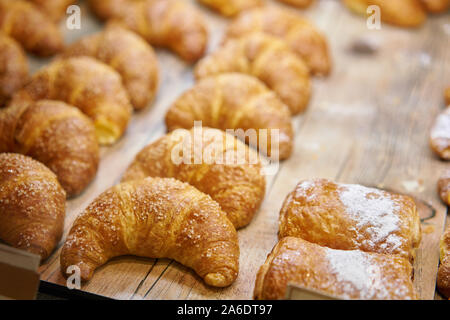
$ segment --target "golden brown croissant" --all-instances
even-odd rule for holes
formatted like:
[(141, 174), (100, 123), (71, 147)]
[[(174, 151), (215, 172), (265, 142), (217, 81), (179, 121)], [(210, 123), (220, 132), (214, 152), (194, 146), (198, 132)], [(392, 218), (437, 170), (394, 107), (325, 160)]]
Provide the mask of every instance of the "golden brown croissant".
[[(265, 193), (265, 179), (261, 172), (262, 168), (257, 153), (231, 135), (217, 129), (203, 128), (201, 132), (194, 129), (190, 131), (178, 129), (154, 142), (142, 150), (137, 156), (126, 172), (122, 181), (138, 180), (149, 176), (154, 177), (171, 177), (190, 184), (199, 190), (211, 196), (221, 207), (236, 228), (240, 228), (249, 224), (260, 205)], [(194, 149), (200, 153), (194, 153)], [(182, 151), (181, 155), (176, 154)]]
[(422, 3), (428, 12), (435, 13), (442, 13), (448, 11), (450, 7), (450, 0), (421, 0)]
[(380, 8), (381, 16), (381, 20), (391, 24), (403, 27), (416, 27), (422, 25), (426, 19), (426, 13), (420, 1), (421, 0), (347, 0), (343, 0), (344, 4), (353, 11), (361, 15), (367, 15), (367, 8), (372, 5), (376, 5)]
[(171, 49), (185, 60), (189, 62), (195, 61), (202, 57), (207, 47), (208, 34), (205, 23), (202, 16), (199, 11), (184, 0), (90, 0), (90, 5), (93, 10), (100, 18), (107, 19), (114, 19), (119, 21), (146, 39), (152, 45), (164, 47)]
[(432, 149), (441, 159), (446, 160), (450, 160), (450, 108), (447, 108), (445, 111), (438, 115), (431, 130), (430, 137), (430, 145)]
[(67, 8), (71, 5), (76, 3), (76, 1), (74, 0), (27, 0), (33, 2), (37, 7), (53, 20), (55, 21), (59, 21), (60, 20), (65, 16)]
[(309, 70), (301, 58), (291, 51), (285, 42), (269, 35), (262, 33), (255, 33), (239, 39), (229, 41), (215, 52), (201, 60), (197, 65), (195, 69), (195, 75), (197, 79), (226, 72), (237, 72), (249, 74), (258, 78), (277, 94), (280, 98), (289, 108), (292, 114), (297, 114), (305, 110), (309, 102), (311, 92), (311, 88)]
[[(246, 133), (255, 135), (251, 140), (247, 137), (246, 142), (255, 147), (259, 146), (259, 151), (276, 158), (277, 146), (279, 159), (285, 159), (289, 157), (292, 151), (293, 141), (293, 132), (289, 109), (280, 101), (276, 95), (257, 79), (244, 74), (234, 73), (227, 73), (202, 79), (191, 89), (180, 96), (169, 109), (166, 115), (166, 124), (169, 131), (180, 128), (191, 129), (194, 125), (194, 121), (202, 121), (203, 126), (225, 130), (240, 129)], [(278, 135), (279, 141), (277, 141), (277, 132), (273, 129), (278, 129)], [(242, 138), (243, 133), (235, 132)]]
[(440, 243), (440, 266), (438, 271), (437, 286), (440, 292), (448, 298), (450, 298), (450, 226), (448, 226), (445, 232), (442, 236)]
[(34, 74), (30, 82), (14, 96), (12, 104), (45, 99), (60, 100), (77, 107), (94, 121), (97, 138), (100, 144), (112, 144), (122, 136), (126, 129), (131, 115), (132, 108), (126, 91), (123, 86), (120, 75), (110, 67), (90, 57), (74, 57), (55, 61)]
[(27, 59), (23, 50), (16, 41), (11, 38), (0, 33), (0, 108), (11, 98), (12, 94), (23, 86), (29, 78), (29, 69)]
[(264, 0), (197, 0), (201, 3), (216, 11), (225, 16), (228, 17), (234, 16), (245, 10), (256, 7), (264, 5)]
[(448, 106), (450, 106), (450, 87), (446, 89), (444, 94), (445, 96), (445, 101)]
[(66, 195), (52, 172), (42, 164), (28, 157), (17, 154), (5, 153), (0, 153), (0, 239), (12, 246), (41, 256), (42, 261), (47, 258), (59, 241), (62, 235), (65, 213), (65, 203)]
[(317, 29), (317, 28), (308, 21), (300, 16), (290, 11), (271, 7), (267, 7), (248, 10), (239, 15), (230, 25), (227, 32), (227, 38), (238, 38), (253, 32), (265, 32), (285, 40), (292, 50), (302, 57), (313, 74), (326, 75), (330, 72), (331, 66), (331, 60), (329, 56), (327, 43), (325, 38)]
[(277, 1), (282, 2), (289, 5), (301, 8), (305, 8), (311, 5), (315, 0), (279, 0)]
[(266, 262), (261, 267), (257, 275), (254, 292), (254, 298), (261, 300), (284, 299), (288, 284), (298, 285), (307, 289), (314, 290), (342, 299), (378, 300), (401, 300), (418, 299), (411, 280), (412, 266), (406, 259), (400, 257), (374, 253), (368, 253), (357, 250), (337, 250), (324, 247), (306, 241), (299, 238), (287, 237), (280, 240), (268, 256)]
[(63, 49), (63, 40), (62, 35), (55, 24), (51, 21), (33, 4), (22, 0), (0, 0), (0, 31), (16, 40), (28, 51), (41, 56), (47, 56), (52, 55)]
[(450, 169), (447, 169), (441, 176), (438, 181), (438, 192), (443, 202), (450, 206)]
[(69, 196), (77, 195), (89, 184), (96, 175), (99, 159), (99, 150), (93, 122), (76, 108), (59, 101), (41, 100), (27, 104), (16, 104), (0, 111), (0, 152), (11, 152), (20, 153), (31, 157), (41, 162), (56, 174), (61, 185)]
[(62, 57), (83, 56), (91, 56), (113, 67), (122, 77), (123, 83), (129, 94), (130, 99), (135, 109), (141, 109), (145, 107), (154, 99), (158, 85), (158, 64), (155, 52), (142, 38), (130, 31), (116, 24), (109, 24), (102, 32), (83, 38), (66, 49), (63, 54)]
[(396, 254), (412, 261), (421, 239), (420, 219), (414, 201), (409, 197), (359, 185), (340, 184), (324, 179), (301, 181), (292, 192), (287, 196), (280, 213), (280, 225), (279, 234), (280, 238), (288, 236), (298, 237), (310, 242), (336, 249), (347, 250), (357, 249), (368, 252), (373, 252), (385, 254)]
[(239, 266), (239, 248), (236, 230), (215, 201), (192, 186), (171, 178), (147, 178), (142, 180), (119, 184), (100, 195), (77, 219), (72, 227), (61, 253), (61, 266), (63, 274), (70, 265), (79, 266), (83, 282), (93, 277), (94, 270), (114, 257), (128, 254), (153, 258), (171, 258), (191, 268), (211, 286), (222, 287), (230, 285), (237, 277)]

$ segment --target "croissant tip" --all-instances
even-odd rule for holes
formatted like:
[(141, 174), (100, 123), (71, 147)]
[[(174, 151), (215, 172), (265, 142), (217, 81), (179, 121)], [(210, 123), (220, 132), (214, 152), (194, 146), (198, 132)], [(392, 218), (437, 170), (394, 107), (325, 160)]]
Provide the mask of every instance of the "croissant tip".
[(220, 273), (210, 273), (205, 276), (204, 281), (209, 285), (216, 287), (226, 287), (230, 285), (232, 281), (228, 281), (227, 277)]

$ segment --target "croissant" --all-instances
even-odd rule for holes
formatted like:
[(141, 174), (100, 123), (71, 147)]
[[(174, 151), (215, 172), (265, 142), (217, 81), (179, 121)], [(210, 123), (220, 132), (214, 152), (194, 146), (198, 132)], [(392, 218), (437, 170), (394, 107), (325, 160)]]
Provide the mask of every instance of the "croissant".
[(445, 101), (448, 106), (450, 106), (450, 87), (446, 89), (444, 94), (445, 96)]
[(16, 40), (28, 51), (41, 56), (50, 56), (62, 50), (64, 45), (62, 35), (55, 24), (51, 21), (33, 4), (22, 0), (0, 0), (0, 31)]
[(65, 16), (67, 8), (71, 5), (76, 3), (76, 1), (74, 0), (27, 0), (32, 2), (37, 6), (48, 16), (53, 20), (55, 21), (59, 21), (60, 20)]
[(94, 270), (114, 257), (124, 255), (134, 255), (153, 258), (171, 258), (193, 269), (209, 286), (224, 287), (229, 285), (237, 278), (239, 259), (239, 248), (236, 230), (215, 201), (192, 186), (171, 178), (147, 178), (142, 180), (119, 184), (100, 195), (77, 219), (71, 229), (61, 253), (61, 265), (63, 273), (72, 265), (80, 267), (81, 280), (86, 281), (92, 278)]
[(311, 87), (308, 67), (305, 64), (297, 55), (292, 52), (285, 42), (269, 35), (261, 33), (257, 33), (238, 39), (228, 41), (224, 46), (217, 51), (199, 61), (195, 69), (195, 75), (197, 79), (226, 72), (237, 72), (249, 74), (258, 78), (277, 94), (280, 98), (289, 108), (292, 114), (297, 114), (302, 111), (307, 107), (311, 93)]
[(442, 13), (448, 11), (450, 7), (450, 0), (421, 0), (422, 3), (428, 12), (435, 13)]
[(157, 46), (169, 48), (185, 60), (192, 63), (202, 57), (206, 49), (208, 34), (205, 22), (199, 11), (184, 0), (89, 0), (91, 7), (96, 14), (101, 18), (118, 20), (132, 30), (139, 34), (151, 44)]
[(438, 271), (437, 286), (440, 292), (448, 298), (450, 298), (450, 226), (448, 226), (445, 232), (442, 236), (440, 243), (440, 266)]
[(448, 108), (438, 116), (435, 121), (431, 130), (430, 137), (430, 144), (432, 149), (441, 159), (446, 160), (450, 160), (450, 108)]
[(423, 24), (426, 19), (426, 13), (421, 3), (421, 0), (395, 0), (397, 1), (389, 0), (343, 0), (344, 4), (353, 11), (361, 15), (367, 15), (367, 8), (372, 5), (376, 5), (380, 8), (381, 20), (391, 24), (403, 27), (417, 27)]
[(241, 12), (248, 9), (264, 5), (264, 0), (197, 0), (201, 3), (227, 17), (235, 16)]
[(411, 279), (412, 271), (412, 265), (405, 259), (400, 257), (373, 253), (368, 253), (357, 250), (335, 250), (317, 245), (298, 238), (287, 237), (280, 240), (268, 256), (266, 262), (262, 265), (257, 274), (254, 292), (254, 298), (260, 300), (272, 300), (285, 298), (288, 283), (327, 294), (338, 298), (347, 299), (370, 300), (403, 300), (418, 299)]
[(122, 77), (123, 83), (129, 94), (130, 99), (135, 109), (141, 109), (145, 107), (154, 99), (158, 85), (158, 64), (155, 52), (144, 40), (134, 33), (114, 24), (110, 24), (102, 32), (83, 38), (65, 50), (62, 57), (83, 56), (91, 56), (113, 67)]
[(290, 11), (271, 7), (252, 9), (244, 12), (235, 19), (230, 25), (227, 31), (226, 38), (238, 38), (253, 32), (264, 32), (280, 38), (286, 41), (293, 51), (303, 58), (312, 73), (318, 75), (325, 75), (329, 74), (331, 67), (331, 60), (329, 56), (327, 42), (324, 36), (319, 32), (315, 26), (305, 19)]
[(25, 84), (28, 79), (29, 73), (29, 69), (27, 59), (22, 49), (18, 43), (10, 37), (0, 34), (0, 108), (10, 99), (14, 92), (21, 88)]
[[(218, 203), (236, 228), (240, 228), (249, 224), (260, 205), (265, 193), (265, 179), (261, 172), (262, 168), (257, 153), (249, 148), (235, 137), (216, 129), (203, 128), (201, 132), (194, 130), (189, 131), (182, 129), (176, 130), (144, 148), (137, 156), (124, 175), (122, 181), (140, 180), (148, 176), (155, 177), (171, 177), (190, 184), (208, 195)], [(183, 155), (176, 157), (178, 151), (182, 151)], [(195, 153), (194, 149), (199, 150), (201, 157)]]
[(443, 202), (450, 206), (450, 169), (447, 169), (441, 176), (438, 181), (438, 192)]
[(188, 129), (194, 127), (194, 121), (202, 121), (203, 126), (228, 130), (235, 129), (238, 136), (242, 138), (243, 135), (248, 134), (245, 138), (246, 142), (255, 147), (259, 147), (260, 151), (274, 158), (278, 154), (279, 159), (285, 159), (289, 157), (292, 151), (293, 139), (293, 132), (289, 109), (261, 82), (257, 79), (247, 75), (235, 73), (229, 73), (205, 78), (199, 81), (194, 87), (183, 94), (174, 102), (167, 112), (165, 120), (169, 131), (180, 128)]
[(280, 238), (288, 236), (298, 237), (310, 242), (336, 249), (347, 250), (357, 249), (362, 251), (386, 254), (396, 254), (413, 261), (421, 240), (421, 233), (420, 220), (414, 201), (409, 197), (359, 185), (345, 184), (338, 184), (325, 179), (301, 181), (292, 192), (288, 195), (281, 209), (279, 234)]
[(131, 105), (126, 91), (123, 87), (120, 75), (108, 66), (90, 57), (74, 57), (66, 59), (57, 60), (34, 74), (30, 82), (21, 90), (15, 94), (12, 104), (45, 99), (60, 100), (77, 107), (94, 121), (97, 139), (100, 144), (112, 144), (122, 136), (126, 129), (131, 115)]
[(51, 171), (42, 164), (28, 157), (17, 154), (5, 153), (0, 153), (0, 239), (10, 245), (41, 256), (42, 261), (48, 257), (59, 241), (62, 235), (65, 215), (65, 204), (66, 194)]
[(301, 8), (305, 8), (310, 6), (315, 0), (279, 0), (277, 1), (282, 2), (289, 5)]
[(61, 185), (69, 196), (73, 196), (83, 191), (96, 175), (99, 159), (99, 149), (92, 121), (84, 115), (76, 108), (59, 101), (42, 100), (28, 104), (16, 104), (0, 111), (0, 152), (11, 152), (20, 153), (31, 157), (44, 164), (55, 173)]

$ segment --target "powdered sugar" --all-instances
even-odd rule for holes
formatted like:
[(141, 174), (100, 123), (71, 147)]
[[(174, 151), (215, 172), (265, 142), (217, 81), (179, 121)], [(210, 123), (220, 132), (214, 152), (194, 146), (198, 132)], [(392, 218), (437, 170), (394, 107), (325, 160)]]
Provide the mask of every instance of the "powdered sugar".
[(431, 132), (431, 139), (450, 139), (450, 112), (448, 111), (439, 115), (436, 119), (435, 123)]

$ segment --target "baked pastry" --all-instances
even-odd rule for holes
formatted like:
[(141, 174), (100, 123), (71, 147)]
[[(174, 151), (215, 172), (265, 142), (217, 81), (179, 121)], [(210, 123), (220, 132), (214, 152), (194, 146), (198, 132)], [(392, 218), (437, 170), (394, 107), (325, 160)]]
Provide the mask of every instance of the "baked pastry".
[(257, 153), (231, 135), (220, 130), (208, 128), (202, 128), (201, 133), (196, 129), (189, 130), (179, 129), (170, 133), (144, 148), (137, 156), (124, 175), (122, 181), (139, 180), (149, 176), (154, 177), (171, 177), (190, 184), (208, 195), (218, 203), (236, 228), (240, 228), (249, 224), (260, 205), (265, 193), (265, 179), (262, 173), (262, 167)]
[(272, 300), (285, 298), (286, 290), (289, 283), (309, 289), (318, 291), (338, 298), (347, 299), (372, 300), (397, 300), (418, 299), (411, 280), (412, 270), (412, 265), (403, 257), (364, 252), (357, 250), (336, 250), (311, 243), (299, 238), (287, 237), (280, 240), (268, 256), (266, 261), (258, 271), (254, 292), (254, 298), (260, 300)]
[(444, 94), (445, 96), (445, 101), (448, 106), (450, 106), (450, 87), (446, 89)]
[(249, 74), (258, 78), (277, 94), (280, 98), (289, 108), (292, 114), (297, 114), (305, 110), (309, 102), (311, 91), (310, 77), (308, 68), (301, 58), (296, 55), (285, 42), (267, 34), (261, 33), (255, 33), (238, 39), (230, 40), (221, 48), (199, 61), (195, 69), (195, 75), (197, 79), (226, 72), (237, 72)]
[(435, 13), (443, 13), (449, 10), (450, 6), (450, 0), (421, 0), (422, 3), (428, 12)]
[(441, 176), (438, 181), (438, 192), (443, 202), (450, 206), (450, 169), (447, 169)]
[(448, 298), (450, 298), (450, 225), (446, 230), (442, 236), (440, 243), (440, 264), (438, 272), (437, 285), (440, 292)]
[(0, 153), (0, 239), (13, 247), (19, 248), (40, 256), (43, 261), (50, 255), (62, 236), (65, 213), (65, 204), (66, 194), (59, 184), (55, 175), (41, 163), (23, 155), (8, 153)]
[(91, 56), (109, 65), (117, 71), (122, 77), (124, 85), (128, 92), (131, 102), (135, 109), (141, 109), (147, 106), (155, 97), (158, 85), (158, 63), (155, 52), (142, 38), (130, 31), (116, 24), (109, 24), (102, 32), (85, 37), (73, 44), (63, 52), (63, 57), (82, 56)]
[(312, 73), (316, 75), (328, 75), (331, 69), (331, 60), (329, 55), (327, 42), (325, 38), (317, 29), (313, 24), (295, 13), (286, 10), (270, 7), (247, 10), (240, 15), (229, 26), (226, 36), (228, 39), (233, 38), (238, 38), (253, 32), (264, 32), (280, 38), (286, 41), (293, 51), (303, 58)]
[(23, 50), (17, 42), (11, 38), (0, 33), (0, 108), (11, 98), (12, 94), (23, 86), (29, 78), (29, 69), (27, 59)]
[(94, 121), (98, 142), (103, 145), (111, 144), (118, 140), (125, 132), (130, 118), (132, 109), (127, 93), (122, 84), (122, 80), (119, 74), (110, 67), (90, 57), (75, 57), (55, 61), (34, 74), (30, 82), (14, 96), (12, 104), (45, 99), (60, 100), (77, 107)]
[(67, 8), (71, 5), (76, 3), (76, 1), (74, 0), (27, 0), (33, 2), (37, 7), (53, 20), (55, 21), (59, 21), (65, 16)]
[(201, 3), (227, 17), (235, 16), (245, 10), (256, 7), (264, 5), (264, 0), (197, 0)]
[(119, 21), (140, 35), (153, 45), (169, 48), (185, 60), (189, 62), (194, 62), (203, 56), (207, 46), (208, 34), (205, 22), (200, 12), (186, 1), (182, 0), (90, 0), (89, 3), (94, 12), (102, 19), (114, 19)]
[[(167, 112), (165, 120), (169, 131), (181, 128), (189, 129), (193, 127), (195, 121), (202, 121), (203, 126), (225, 130), (235, 129), (238, 136), (254, 147), (258, 146), (260, 151), (275, 159), (277, 150), (279, 159), (286, 159), (291, 155), (294, 138), (289, 109), (280, 101), (276, 95), (257, 79), (244, 74), (234, 73), (227, 73), (201, 79), (194, 87), (183, 94), (174, 102)], [(248, 137), (244, 137), (248, 132)]]
[(439, 114), (435, 121), (431, 130), (430, 137), (430, 144), (432, 149), (441, 159), (446, 160), (450, 160), (450, 108), (448, 108), (440, 114)]
[(351, 10), (361, 15), (367, 15), (367, 8), (372, 5), (375, 5), (379, 7), (381, 12), (381, 20), (388, 23), (402, 27), (417, 27), (421, 25), (425, 22), (427, 16), (423, 6), (422, 5), (421, 0), (395, 0), (397, 1), (389, 0), (343, 0), (343, 3)]
[(55, 24), (50, 20), (32, 3), (22, 0), (0, 0), (0, 32), (1, 32), (13, 38), (23, 46), (26, 50), (31, 52), (40, 56), (50, 56), (62, 50), (64, 45), (62, 35)]
[(277, 0), (280, 2), (296, 7), (301, 8), (305, 8), (310, 6), (316, 0)]
[(9, 152), (20, 153), (31, 157), (44, 164), (55, 173), (61, 185), (69, 196), (77, 195), (89, 184), (96, 175), (99, 159), (99, 149), (95, 133), (95, 129), (91, 120), (77, 109), (60, 101), (42, 100), (26, 104), (16, 104), (4, 109), (0, 110), (0, 152)]
[(71, 229), (60, 255), (61, 266), (63, 274), (70, 265), (79, 266), (81, 273), (81, 280), (86, 281), (92, 278), (95, 269), (104, 264), (113, 257), (124, 255), (134, 255), (153, 258), (167, 258), (174, 259), (184, 265), (193, 269), (209, 286), (224, 287), (230, 285), (237, 277), (239, 265), (239, 248), (236, 230), (215, 201), (192, 186), (174, 179), (164, 178), (147, 178), (142, 180), (120, 184), (104, 192), (78, 217)]
[(358, 249), (363, 251), (399, 255), (412, 261), (421, 240), (421, 234), (420, 219), (414, 201), (409, 197), (359, 185), (340, 184), (324, 179), (301, 181), (287, 197), (280, 212), (280, 222), (279, 237), (293, 236), (301, 238), (310, 242), (335, 249), (348, 250)]

